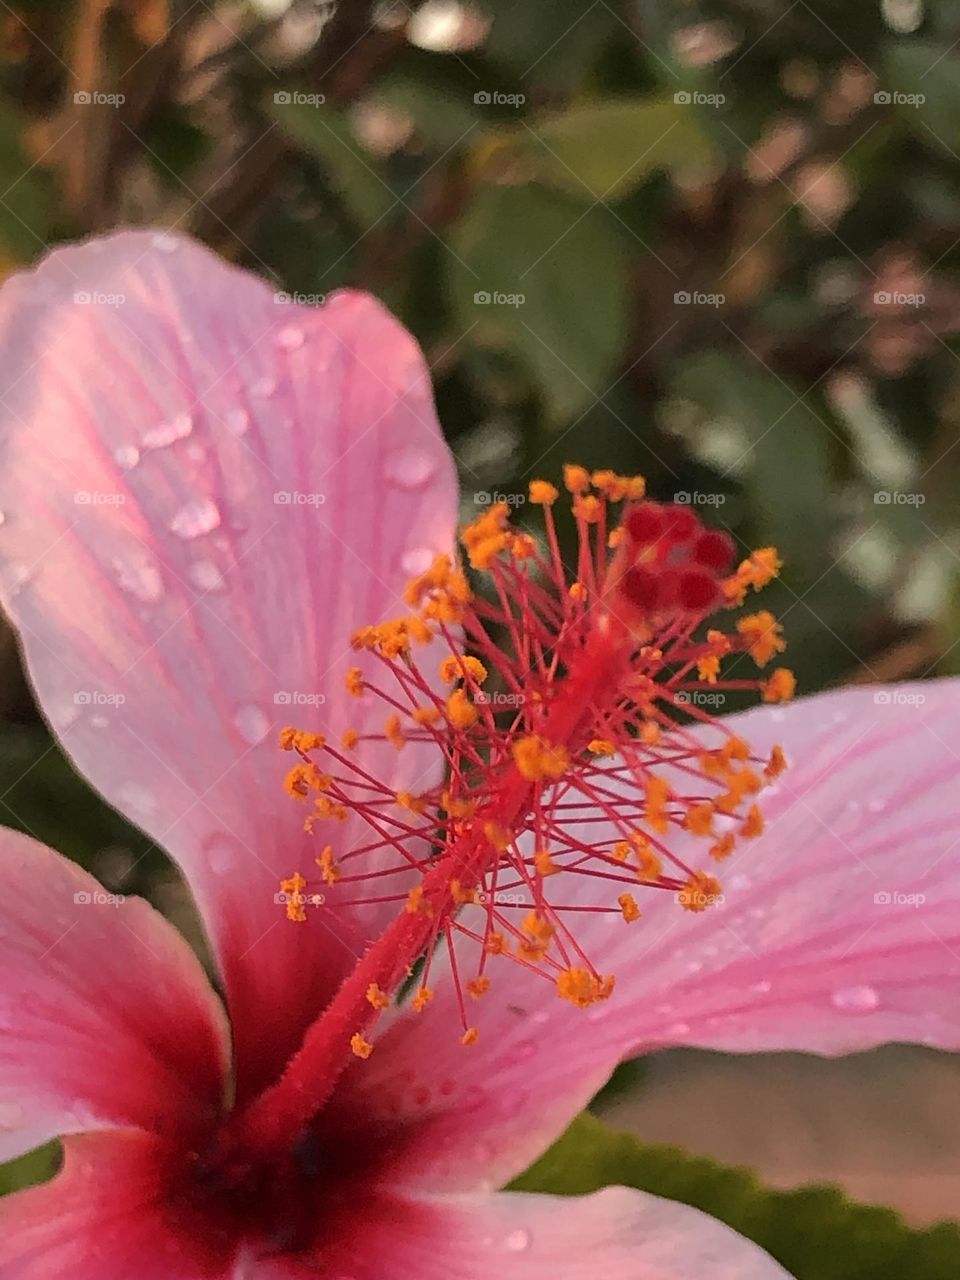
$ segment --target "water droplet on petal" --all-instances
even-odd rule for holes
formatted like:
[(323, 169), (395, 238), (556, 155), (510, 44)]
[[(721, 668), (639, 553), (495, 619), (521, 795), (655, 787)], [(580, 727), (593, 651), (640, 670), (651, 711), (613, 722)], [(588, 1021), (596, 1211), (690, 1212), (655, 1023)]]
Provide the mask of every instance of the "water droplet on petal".
[(188, 569), (188, 575), (193, 584), (201, 590), (211, 592), (222, 590), (225, 585), (224, 577), (217, 565), (206, 559), (201, 559), (191, 564)]
[(204, 842), (202, 847), (211, 868), (217, 876), (232, 873), (238, 862), (240, 846), (236, 839), (221, 832), (217, 832), (208, 837)]
[(221, 514), (215, 503), (209, 499), (198, 499), (188, 503), (177, 512), (170, 523), (171, 531), (187, 541), (209, 533), (220, 526)]
[(239, 406), (228, 410), (224, 416), (224, 422), (228, 430), (237, 437), (243, 436), (248, 431), (250, 424), (250, 418), (248, 412)]
[(506, 1238), (504, 1242), (504, 1248), (510, 1252), (523, 1252), (530, 1248), (532, 1241), (531, 1233), (528, 1230), (520, 1228), (510, 1233)]
[(879, 1006), (880, 1002), (879, 995), (874, 987), (864, 984), (836, 989), (831, 996), (831, 1002), (836, 1009), (842, 1012), (862, 1014), (875, 1011)]
[(420, 575), (430, 568), (437, 556), (436, 552), (427, 547), (411, 548), (404, 552), (400, 562), (402, 571), (412, 576)]
[(152, 244), (154, 248), (163, 253), (173, 253), (178, 249), (180, 242), (177, 236), (166, 232), (156, 233), (152, 238)]
[(8, 1132), (20, 1128), (25, 1121), (25, 1113), (23, 1108), (20, 1104), (13, 1102), (0, 1102), (0, 1131)]
[(266, 736), (270, 729), (270, 720), (262, 709), (252, 704), (247, 704), (237, 709), (233, 718), (234, 724), (244, 741), (251, 745), (256, 745)]
[(303, 347), (305, 340), (303, 330), (295, 326), (286, 326), (276, 334), (275, 342), (278, 347), (287, 351), (293, 351)]
[(384, 464), (384, 473), (387, 480), (406, 490), (414, 490), (422, 487), (428, 483), (436, 472), (438, 463), (435, 454), (419, 447), (407, 447), (396, 451), (388, 456)]
[(147, 449), (157, 449), (165, 447), (185, 438), (191, 434), (194, 425), (192, 416), (185, 412), (176, 415), (168, 421), (148, 430), (144, 435), (142, 441), (143, 447)]
[(154, 603), (162, 597), (164, 589), (161, 573), (156, 563), (144, 553), (136, 552), (127, 560), (114, 560), (113, 565), (120, 588), (144, 603)]
[(157, 804), (154, 796), (147, 788), (138, 783), (130, 782), (122, 785), (119, 790), (119, 797), (122, 808), (132, 810), (134, 814), (143, 817), (149, 817), (156, 812)]
[(114, 460), (123, 470), (131, 470), (136, 467), (140, 460), (140, 450), (134, 445), (119, 446), (113, 453)]

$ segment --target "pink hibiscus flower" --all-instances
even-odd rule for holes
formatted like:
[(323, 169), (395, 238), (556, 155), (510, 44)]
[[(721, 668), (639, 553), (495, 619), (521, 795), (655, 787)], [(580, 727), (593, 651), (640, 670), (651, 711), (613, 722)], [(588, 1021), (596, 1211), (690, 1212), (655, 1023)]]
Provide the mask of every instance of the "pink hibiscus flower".
[[(427, 373), (412, 339), (374, 301), (351, 292), (314, 311), (280, 305), (264, 283), (167, 234), (125, 233), (57, 253), (5, 286), (0, 299), (0, 554), (4, 600), (44, 711), (74, 763), (179, 862), (202, 911), (225, 999), (169, 922), (133, 899), (117, 903), (87, 873), (24, 835), (0, 833), (0, 1160), (63, 1137), (63, 1171), (0, 1204), (0, 1272), (11, 1280), (767, 1280), (785, 1273), (763, 1252), (696, 1210), (613, 1187), (577, 1201), (499, 1192), (561, 1133), (624, 1057), (677, 1043), (731, 1050), (801, 1049), (830, 1055), (866, 1049), (888, 1039), (958, 1048), (956, 682), (842, 692), (723, 721), (724, 744), (745, 740), (760, 759), (782, 744), (794, 767), (776, 780), (759, 817), (740, 814), (737, 849), (720, 909), (679, 910), (675, 893), (645, 892), (637, 926), (630, 903), (599, 907), (593, 863), (568, 863), (562, 919), (577, 918), (568, 968), (545, 975), (550, 938), (527, 926), (526, 961), (476, 1004), (465, 1036), (459, 956), (489, 954), (497, 908), (464, 889), (464, 926), (444, 917), (448, 946), (413, 999), (380, 1011), (384, 991), (364, 980), (368, 1023), (330, 1017), (379, 954), (374, 940), (430, 919), (416, 893), (432, 851), (413, 821), (471, 761), (446, 759), (425, 716), (420, 734), (385, 731), (382, 696), (373, 693), (395, 637), (366, 632), (368, 653), (350, 652), (350, 635), (401, 611), (409, 577), (452, 554), (456, 490), (451, 460), (435, 422)], [(356, 799), (337, 826), (338, 847), (362, 858), (362, 871), (320, 855), (324, 906), (277, 905), (279, 883), (317, 857), (317, 838), (304, 830), (304, 809), (282, 795), (288, 763), (276, 735), (291, 719), (353, 743), (353, 792), (403, 796), (412, 816), (401, 840), (398, 826)], [(632, 790), (599, 739), (591, 807), (536, 810), (567, 827), (570, 849), (610, 849)], [(634, 605), (647, 609), (675, 589), (691, 608), (712, 603), (723, 542), (705, 543), (683, 581), (644, 572), (629, 579)], [(528, 735), (511, 743), (523, 777), (549, 780), (559, 767), (555, 746)], [(319, 783), (318, 739), (286, 782), (337, 809), (335, 784)], [(711, 824), (695, 791), (672, 851), (678, 865)], [(480, 681), (469, 668), (450, 697), (449, 716), (470, 729)], [(647, 812), (672, 805), (687, 759), (666, 758), (663, 797), (648, 789)], [(498, 516), (473, 539), (481, 563), (500, 551)], [(693, 894), (712, 887), (649, 866), (658, 886)], [(309, 1068), (337, 1045), (326, 1083), (312, 1098)]]

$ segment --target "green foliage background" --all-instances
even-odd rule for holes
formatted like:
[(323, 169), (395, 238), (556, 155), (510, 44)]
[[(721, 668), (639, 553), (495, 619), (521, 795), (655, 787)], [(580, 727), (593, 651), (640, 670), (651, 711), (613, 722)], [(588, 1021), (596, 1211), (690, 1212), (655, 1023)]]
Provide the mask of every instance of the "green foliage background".
[[(745, 547), (777, 543), (788, 564), (768, 603), (784, 620), (801, 688), (953, 672), (960, 668), (957, 487), (960, 366), (960, 13), (954, 0), (595, 0), (475, 0), (445, 24), (445, 4), (295, 3), (284, 16), (246, 6), (161, 0), (21, 0), (0, 10), (0, 265), (11, 271), (61, 241), (127, 223), (161, 223), (188, 231), (292, 293), (323, 294), (348, 283), (378, 292), (417, 334), (433, 367), (440, 416), (459, 462), (468, 510), (493, 492), (522, 495), (534, 474), (556, 479), (565, 460), (646, 473), (654, 497), (687, 496)], [(132, 891), (162, 898), (171, 881), (161, 853), (100, 804), (69, 770), (35, 711), (8, 635), (0, 653), (0, 814)], [(801, 1276), (879, 1276), (871, 1250), (894, 1230), (886, 1218), (846, 1217), (832, 1200), (779, 1197), (777, 1212), (796, 1237), (778, 1253)], [(774, 1248), (748, 1187), (730, 1173), (716, 1201), (665, 1154), (618, 1151), (591, 1185), (614, 1176), (701, 1203)], [(955, 1233), (945, 1232), (942, 1254), (913, 1240), (887, 1275), (958, 1275)], [(812, 1269), (798, 1260), (812, 1237), (824, 1247)], [(829, 1256), (866, 1259), (860, 1269), (830, 1270)], [(581, 1131), (584, 1151), (606, 1141), (595, 1126)], [(825, 1223), (850, 1231), (845, 1254)]]

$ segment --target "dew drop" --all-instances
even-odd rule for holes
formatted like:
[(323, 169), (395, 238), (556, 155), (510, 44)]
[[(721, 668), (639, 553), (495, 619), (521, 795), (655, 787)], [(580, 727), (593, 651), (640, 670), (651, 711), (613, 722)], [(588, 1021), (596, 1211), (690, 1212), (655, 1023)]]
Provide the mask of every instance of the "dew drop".
[(25, 1114), (23, 1107), (19, 1104), (11, 1102), (1, 1102), (0, 1107), (0, 1131), (8, 1132), (20, 1128), (24, 1122)]
[(506, 1238), (504, 1242), (504, 1247), (507, 1251), (517, 1253), (526, 1251), (530, 1246), (532, 1242), (531, 1234), (528, 1230), (520, 1228), (510, 1233)]
[(119, 796), (122, 807), (131, 809), (140, 816), (149, 817), (156, 812), (157, 804), (154, 796), (148, 789), (138, 783), (129, 782), (122, 785), (119, 791)]
[(226, 875), (232, 872), (238, 863), (238, 842), (232, 837), (218, 831), (206, 838), (202, 847), (211, 868), (218, 875)]
[(171, 521), (169, 527), (174, 534), (186, 540), (190, 540), (209, 533), (219, 527), (221, 520), (221, 514), (215, 503), (209, 499), (197, 499), (188, 503), (177, 512)]
[(880, 1000), (876, 989), (868, 985), (856, 985), (835, 990), (831, 996), (831, 1002), (836, 1009), (842, 1012), (862, 1014), (875, 1011), (879, 1006)]
[(192, 416), (188, 413), (180, 413), (168, 421), (150, 429), (144, 435), (142, 441), (143, 447), (147, 449), (159, 449), (170, 445), (189, 436), (193, 429), (194, 424)]
[(426, 547), (408, 549), (401, 557), (400, 565), (403, 572), (412, 576), (420, 575), (430, 568), (436, 557), (437, 553)]
[(253, 704), (247, 704), (237, 709), (233, 718), (233, 722), (244, 741), (251, 745), (256, 745), (266, 736), (270, 729), (270, 720), (264, 711), (259, 707)]
[(203, 559), (193, 562), (188, 569), (188, 575), (192, 583), (201, 590), (211, 592), (222, 590), (225, 585), (224, 577), (217, 565), (210, 560)]
[(407, 447), (396, 451), (388, 456), (384, 465), (384, 472), (386, 479), (404, 490), (416, 490), (427, 484), (435, 474), (437, 467), (437, 461), (434, 454), (423, 449), (415, 447)]
[(154, 603), (162, 597), (164, 589), (162, 577), (158, 566), (144, 554), (139, 553), (125, 561), (117, 559), (113, 564), (119, 587), (144, 603)]
[(169, 254), (176, 252), (179, 247), (179, 239), (174, 235), (166, 232), (162, 232), (152, 236), (152, 244), (154, 248), (161, 252)]
[(128, 471), (136, 467), (140, 460), (140, 450), (136, 446), (130, 445), (117, 447), (113, 454), (114, 460), (123, 470)]
[(5, 512), (0, 511), (0, 525), (5, 524), (7, 517)]
[(224, 422), (228, 430), (237, 437), (241, 437), (249, 430), (250, 418), (246, 410), (240, 407), (235, 407), (228, 410), (224, 416)]
[(287, 351), (293, 351), (303, 347), (305, 340), (303, 330), (295, 326), (286, 326), (276, 334), (275, 343), (281, 349)]

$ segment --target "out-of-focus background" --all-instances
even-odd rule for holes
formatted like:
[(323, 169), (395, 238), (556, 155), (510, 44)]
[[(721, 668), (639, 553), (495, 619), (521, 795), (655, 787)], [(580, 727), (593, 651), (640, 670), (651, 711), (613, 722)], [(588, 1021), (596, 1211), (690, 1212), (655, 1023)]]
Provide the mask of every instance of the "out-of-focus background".
[[(960, 671), (960, 9), (955, 0), (472, 0), (217, 3), (209, 0), (0, 0), (0, 265), (8, 272), (60, 241), (130, 223), (159, 223), (187, 231), (275, 282), (277, 292), (311, 304), (346, 283), (379, 293), (418, 335), (433, 369), (440, 415), (461, 467), (465, 507), (472, 511), (501, 493), (519, 506), (531, 475), (557, 476), (564, 460), (645, 473), (653, 496), (690, 503), (746, 546), (776, 543), (788, 567), (764, 600), (783, 619), (801, 689)], [(609, 1114), (648, 1137), (754, 1166), (777, 1185), (836, 1178), (861, 1197), (897, 1204), (917, 1223), (959, 1214), (960, 1072), (953, 1061), (925, 1050), (893, 1049), (833, 1064), (790, 1057), (745, 1060), (679, 1051), (652, 1060), (642, 1087), (611, 1100)], [(157, 851), (94, 798), (70, 772), (36, 713), (8, 632), (0, 645), (0, 821), (26, 829), (93, 868), (109, 887), (144, 893), (185, 919), (180, 885)]]

